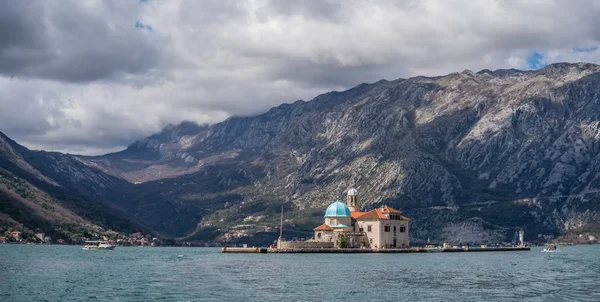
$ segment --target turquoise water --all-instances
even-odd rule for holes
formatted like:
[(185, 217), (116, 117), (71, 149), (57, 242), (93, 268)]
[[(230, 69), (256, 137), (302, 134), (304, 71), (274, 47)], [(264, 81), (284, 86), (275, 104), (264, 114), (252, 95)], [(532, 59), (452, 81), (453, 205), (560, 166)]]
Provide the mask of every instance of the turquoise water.
[(221, 254), (218, 248), (154, 248), (118, 247), (113, 251), (85, 251), (77, 246), (0, 245), (0, 301), (144, 301), (153, 300), (176, 301), (398, 301), (414, 300), (441, 301), (600, 301), (600, 245), (561, 247), (561, 253), (541, 253), (539, 247), (527, 252), (448, 253), (412, 254)]

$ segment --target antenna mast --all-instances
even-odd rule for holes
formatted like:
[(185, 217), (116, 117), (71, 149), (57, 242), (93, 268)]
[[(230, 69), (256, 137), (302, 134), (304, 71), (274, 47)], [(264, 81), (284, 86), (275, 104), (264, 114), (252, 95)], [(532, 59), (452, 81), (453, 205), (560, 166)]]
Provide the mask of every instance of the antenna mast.
[(281, 207), (280, 225), (280, 235), (277, 241), (277, 249), (282, 248), (282, 241), (283, 223), (283, 204)]
[(280, 234), (279, 238), (281, 241), (282, 237), (283, 223), (283, 204), (281, 207), (280, 225)]

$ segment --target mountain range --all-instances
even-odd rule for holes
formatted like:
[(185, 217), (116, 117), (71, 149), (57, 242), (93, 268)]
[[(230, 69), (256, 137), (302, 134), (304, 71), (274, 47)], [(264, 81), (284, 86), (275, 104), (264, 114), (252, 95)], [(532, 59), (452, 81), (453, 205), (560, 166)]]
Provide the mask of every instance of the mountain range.
[[(0, 137), (0, 218), (32, 228), (56, 228), (56, 220), (75, 225), (96, 225), (117, 230), (146, 230), (160, 236), (185, 241), (216, 243), (270, 243), (277, 238), (280, 211), (284, 212), (284, 238), (310, 237), (312, 228), (321, 223), (325, 205), (339, 199), (344, 200), (346, 191), (352, 187), (358, 189), (362, 206), (367, 210), (386, 204), (402, 211), (410, 219), (410, 235), (413, 242), (448, 240), (452, 242), (489, 243), (513, 240), (516, 230), (525, 229), (527, 240), (543, 240), (561, 235), (581, 233), (599, 233), (600, 226), (600, 65), (585, 63), (557, 63), (538, 70), (465, 71), (437, 77), (417, 77), (359, 85), (347, 91), (325, 93), (311, 100), (281, 105), (257, 116), (232, 117), (218, 124), (200, 125), (190, 122), (167, 126), (161, 132), (133, 143), (125, 151), (99, 156), (80, 156), (25, 149), (4, 135)], [(51, 202), (63, 214), (51, 216), (40, 204)], [(37, 222), (30, 221), (27, 211), (39, 212)], [(16, 187), (28, 187), (26, 195)]]

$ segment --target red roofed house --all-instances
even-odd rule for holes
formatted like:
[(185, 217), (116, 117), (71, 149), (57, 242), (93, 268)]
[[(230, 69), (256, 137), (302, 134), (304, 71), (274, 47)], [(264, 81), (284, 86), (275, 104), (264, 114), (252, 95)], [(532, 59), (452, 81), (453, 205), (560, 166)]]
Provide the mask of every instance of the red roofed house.
[(409, 219), (401, 215), (399, 211), (387, 206), (383, 206), (361, 215), (356, 218), (355, 228), (360, 232), (364, 232), (368, 239), (371, 247), (376, 248), (409, 248), (408, 227), (408, 223)]

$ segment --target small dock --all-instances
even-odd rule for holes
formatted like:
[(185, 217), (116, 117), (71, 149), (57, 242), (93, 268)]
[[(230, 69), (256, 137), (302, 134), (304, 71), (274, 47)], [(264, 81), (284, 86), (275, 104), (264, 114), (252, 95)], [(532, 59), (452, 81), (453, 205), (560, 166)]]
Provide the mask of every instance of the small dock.
[(443, 249), (443, 252), (495, 252), (516, 251), (530, 251), (530, 247), (488, 247), (484, 248), (478, 247), (474, 247), (472, 248), (449, 248)]
[(257, 247), (259, 248), (253, 247), (225, 247), (223, 248), (222, 249), (222, 253), (267, 253), (268, 248), (263, 248)]
[(246, 248), (242, 247), (226, 247), (222, 249), (222, 253), (425, 253), (448, 252), (499, 252), (522, 251), (529, 251), (530, 247), (488, 247), (482, 248), (480, 247), (464, 248), (427, 249), (423, 248), (395, 249), (375, 249), (353, 248), (291, 248), (287, 249), (251, 247)]

